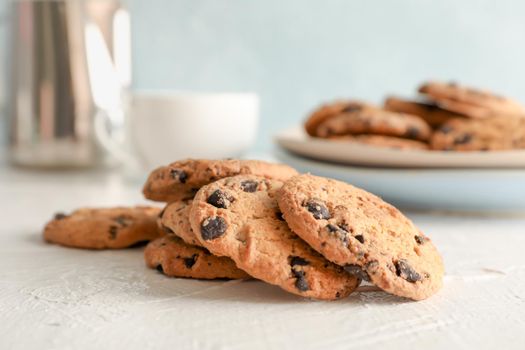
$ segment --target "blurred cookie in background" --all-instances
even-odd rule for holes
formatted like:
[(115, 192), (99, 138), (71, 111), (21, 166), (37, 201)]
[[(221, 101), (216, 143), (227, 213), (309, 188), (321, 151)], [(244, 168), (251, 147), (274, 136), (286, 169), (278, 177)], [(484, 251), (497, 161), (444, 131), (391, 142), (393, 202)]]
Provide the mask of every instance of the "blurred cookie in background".
[(429, 100), (434, 101), (443, 109), (473, 118), (485, 118), (504, 115), (525, 115), (525, 107), (513, 100), (506, 97), (501, 96), (489, 91), (465, 86), (454, 82), (446, 83), (433, 81), (429, 81), (422, 84), (418, 89), (419, 93), (424, 94)]
[(427, 140), (431, 137), (432, 130), (428, 124), (420, 117), (404, 113), (391, 112), (376, 108), (377, 109), (364, 109), (343, 113), (328, 119), (319, 124), (316, 134), (321, 137), (327, 137), (341, 135), (350, 135), (369, 134), (390, 136), (423, 141)]
[(364, 134), (360, 135), (351, 135), (333, 136), (328, 139), (341, 142), (352, 142), (359, 143), (371, 146), (404, 150), (428, 150), (429, 146), (427, 143), (420, 141), (390, 136)]
[(464, 118), (451, 120), (442, 125), (433, 135), (431, 141), (431, 148), (435, 150), (460, 151), (487, 151), (504, 150), (521, 149), (525, 148), (525, 118), (513, 116), (505, 116), (482, 119), (468, 119)]
[(319, 125), (329, 119), (340, 114), (358, 111), (371, 108), (378, 108), (373, 105), (359, 100), (339, 100), (328, 103), (322, 105), (312, 112), (305, 122), (305, 131), (311, 136), (318, 136), (317, 131)]
[(446, 110), (442, 108), (435, 102), (422, 98), (406, 99), (394, 96), (386, 97), (384, 104), (384, 108), (389, 111), (400, 113), (405, 113), (419, 116), (427, 122), (431, 127), (436, 128), (451, 119), (464, 117), (464, 115)]

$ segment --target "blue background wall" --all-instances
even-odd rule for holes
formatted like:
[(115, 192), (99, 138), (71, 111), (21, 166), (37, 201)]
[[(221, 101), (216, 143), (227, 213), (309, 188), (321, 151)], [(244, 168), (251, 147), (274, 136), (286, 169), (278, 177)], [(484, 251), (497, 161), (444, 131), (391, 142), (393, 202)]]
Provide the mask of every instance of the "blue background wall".
[[(365, 1), (321, 0), (267, 0), (263, 1), (227, 0), (124, 0), (133, 15), (134, 55), (134, 86), (138, 89), (173, 89), (211, 91), (254, 91), (260, 94), (262, 101), (262, 122), (258, 148), (267, 148), (271, 135), (281, 128), (298, 123), (310, 109), (321, 101), (338, 97), (352, 96), (379, 102), (386, 93), (411, 94), (419, 82), (427, 78), (452, 79), (497, 90), (525, 102), (525, 2), (506, 0), (491, 1), (485, 0), (371, 0)], [(0, 37), (2, 42), (7, 16), (4, 11), (6, 0), (0, 0)]]

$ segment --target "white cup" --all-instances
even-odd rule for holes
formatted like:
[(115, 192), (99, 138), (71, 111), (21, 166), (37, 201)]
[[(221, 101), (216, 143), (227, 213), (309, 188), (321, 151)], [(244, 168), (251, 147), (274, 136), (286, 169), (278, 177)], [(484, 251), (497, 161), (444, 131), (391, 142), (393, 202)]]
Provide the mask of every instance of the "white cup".
[(124, 145), (104, 135), (98, 137), (107, 150), (128, 165), (134, 160), (138, 162), (141, 168), (149, 169), (185, 158), (217, 158), (238, 157), (250, 148), (256, 139), (259, 114), (259, 100), (257, 95), (252, 93), (204, 93), (157, 91), (139, 91), (132, 96), (125, 123)]

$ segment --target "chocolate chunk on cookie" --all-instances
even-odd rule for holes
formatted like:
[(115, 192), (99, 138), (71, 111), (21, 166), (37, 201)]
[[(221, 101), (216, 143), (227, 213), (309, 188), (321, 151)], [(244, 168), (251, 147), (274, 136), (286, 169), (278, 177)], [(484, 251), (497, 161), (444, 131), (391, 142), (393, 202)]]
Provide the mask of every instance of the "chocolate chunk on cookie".
[(157, 238), (160, 234), (156, 221), (161, 209), (153, 207), (118, 207), (114, 208), (85, 208), (77, 210), (68, 215), (62, 213), (56, 214), (52, 220), (46, 224), (43, 234), (45, 241), (71, 247), (91, 249), (118, 249), (128, 247)]
[(230, 159), (222, 160), (188, 159), (175, 162), (166, 166), (160, 167), (154, 170), (149, 176), (143, 188), (143, 192), (145, 197), (151, 200), (158, 201), (171, 202), (183, 199), (188, 199), (193, 197), (198, 189), (205, 185), (222, 178), (242, 174), (252, 174), (268, 178), (272, 178), (284, 180), (298, 173), (292, 168), (283, 164), (278, 164), (255, 160), (234, 160)]
[(463, 115), (446, 110), (440, 107), (439, 104), (434, 101), (423, 99), (415, 99), (411, 100), (395, 97), (388, 97), (384, 103), (384, 108), (389, 111), (400, 113), (404, 113), (419, 116), (428, 123), (431, 127), (435, 128), (439, 127), (444, 123), (451, 119), (464, 117)]
[(317, 135), (320, 137), (328, 137), (342, 135), (347, 135), (370, 134), (398, 137), (423, 141), (428, 140), (431, 134), (431, 128), (423, 119), (417, 116), (408, 114), (392, 112), (378, 109), (364, 109), (362, 110), (354, 111), (340, 114), (320, 123), (317, 129)]
[[(438, 291), (442, 284), (444, 269), (441, 257), (429, 238), (425, 236), (398, 210), (370, 193), (340, 181), (309, 175), (301, 175), (288, 180), (277, 194), (278, 203), (290, 228), (330, 261), (344, 267), (347, 271), (364, 280), (369, 280), (380, 288), (392, 294), (417, 300), (425, 299)], [(326, 207), (328, 215), (319, 216), (311, 211), (308, 204), (312, 199)]]
[(512, 116), (505, 116), (501, 117), (494, 117), (482, 119), (453, 119), (446, 123), (433, 134), (431, 141), (431, 148), (435, 150), (452, 151), (489, 151), (504, 150), (521, 149), (525, 148), (525, 118)]
[(362, 144), (373, 147), (388, 148), (403, 150), (428, 150), (429, 146), (427, 143), (420, 141), (396, 137), (390, 136), (376, 135), (372, 135), (365, 134), (361, 135), (353, 135), (333, 136), (328, 139), (341, 142), (350, 142)]
[(178, 237), (172, 235), (159, 238), (149, 243), (146, 248), (144, 254), (146, 265), (170, 277), (179, 277), (201, 279), (247, 279), (251, 277), (243, 271), (238, 268), (232, 260), (225, 257), (218, 257), (213, 255), (204, 248), (192, 246), (185, 243)]
[[(280, 219), (280, 213), (275, 197), (276, 193), (282, 185), (282, 181), (249, 175), (241, 175), (227, 178), (202, 187), (195, 196), (190, 213), (190, 221), (193, 229), (202, 245), (216, 255), (229, 257), (235, 261), (236, 265), (254, 277), (278, 286), (289, 292), (306, 297), (331, 300), (345, 297), (355, 289), (359, 282), (357, 278), (345, 272), (343, 268), (329, 262), (311, 248), (288, 228), (286, 223)], [(208, 198), (218, 190), (230, 199), (227, 208), (210, 203)], [(312, 207), (320, 218), (324, 216), (323, 208), (312, 202)], [(251, 183), (250, 191), (246, 191), (246, 182)]]
[(473, 118), (484, 118), (505, 115), (525, 115), (525, 107), (515, 101), (488, 91), (465, 86), (454, 83), (446, 83), (433, 81), (422, 84), (419, 88), (419, 92), (425, 95), (429, 99), (438, 103), (441, 108)]
[(311, 113), (311, 114), (305, 122), (305, 129), (307, 133), (311, 136), (318, 136), (317, 131), (318, 126), (323, 122), (333, 117), (342, 113), (347, 113), (364, 109), (376, 108), (370, 104), (366, 103), (362, 101), (354, 100), (340, 100), (325, 104), (321, 106)]

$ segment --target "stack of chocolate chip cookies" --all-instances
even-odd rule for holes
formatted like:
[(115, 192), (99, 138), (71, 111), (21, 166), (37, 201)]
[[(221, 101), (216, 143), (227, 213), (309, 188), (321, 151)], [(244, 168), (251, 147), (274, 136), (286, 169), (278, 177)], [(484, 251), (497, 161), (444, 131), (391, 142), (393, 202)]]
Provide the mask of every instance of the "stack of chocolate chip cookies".
[(403, 149), (445, 151), (489, 151), (521, 149), (525, 148), (525, 107), (510, 99), (487, 91), (463, 86), (453, 83), (428, 82), (421, 85), (418, 90), (419, 96), (413, 99), (408, 99), (390, 96), (386, 99), (382, 107), (359, 101), (339, 101), (322, 106), (311, 114), (305, 124), (305, 129), (310, 136), (342, 141), (357, 142), (373, 146)]
[(148, 266), (169, 276), (204, 279), (242, 279), (255, 278), (277, 286), (290, 293), (314, 299), (333, 300), (346, 297), (356, 289), (362, 281), (367, 281), (389, 293), (415, 300), (425, 299), (438, 291), (442, 284), (444, 269), (441, 257), (429, 238), (398, 210), (372, 194), (346, 183), (307, 174), (300, 174), (286, 165), (250, 160), (203, 160), (190, 159), (176, 162), (153, 170), (142, 189), (146, 198), (166, 203), (164, 209), (143, 207), (88, 210), (78, 210), (69, 215), (60, 214), (47, 224), (43, 234), (46, 240), (68, 246), (97, 249), (104, 248), (123, 248), (141, 241), (150, 241), (145, 250), (145, 259)]

